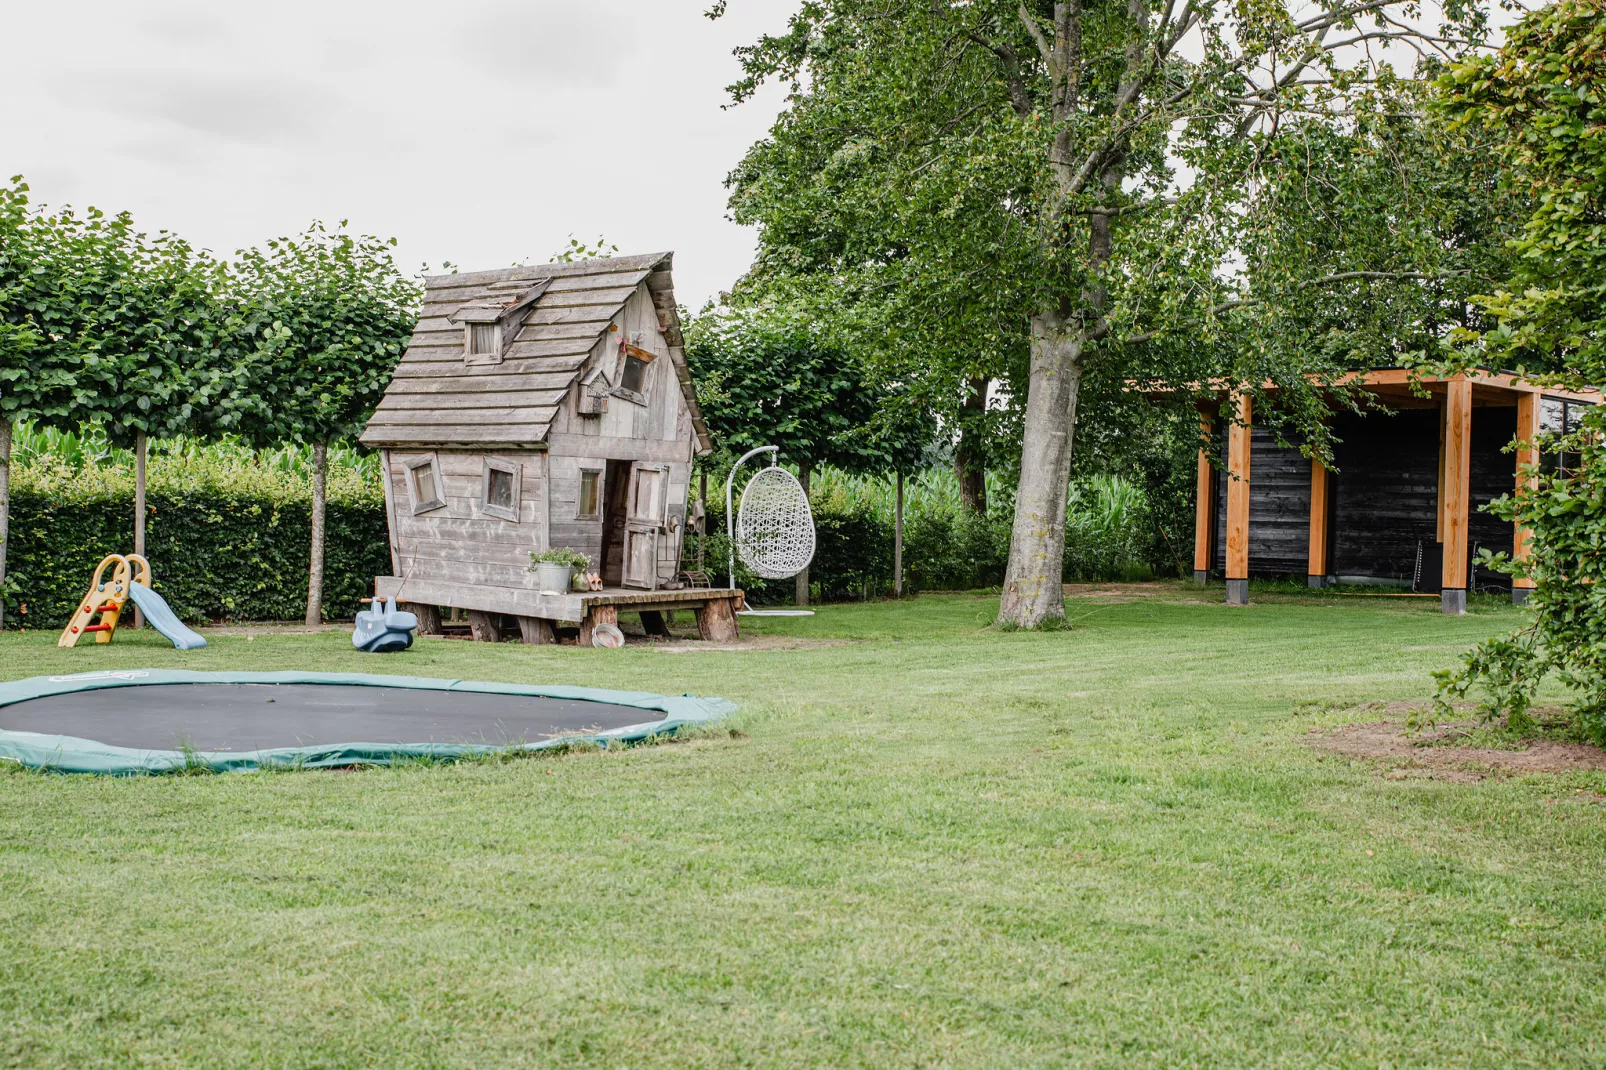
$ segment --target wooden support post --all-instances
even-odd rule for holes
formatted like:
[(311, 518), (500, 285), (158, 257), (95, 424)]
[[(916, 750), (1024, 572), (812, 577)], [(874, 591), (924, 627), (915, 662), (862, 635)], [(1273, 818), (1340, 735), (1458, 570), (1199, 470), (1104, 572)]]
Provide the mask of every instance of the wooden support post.
[(418, 620), (417, 635), (439, 636), (443, 633), (439, 608), (435, 605), (401, 602), (398, 607), (405, 611), (414, 613)]
[(654, 610), (644, 610), (639, 613), (640, 620), (645, 634), (661, 638), (671, 638), (671, 634), (665, 619), (664, 613)]
[(497, 614), (474, 610), (467, 610), (473, 640), (477, 642), (499, 643), (502, 639)]
[(522, 640), (526, 645), (553, 645), (556, 641), (555, 636), (551, 623), (544, 618), (521, 615), (517, 617)]
[(712, 642), (736, 642), (739, 636), (734, 599), (711, 599), (696, 611), (700, 639)]
[(1226, 544), (1226, 600), (1229, 605), (1246, 605), (1248, 601), (1249, 523), (1252, 399), (1245, 392), (1237, 397), (1237, 418), (1228, 428), (1228, 460)]
[(1455, 615), (1465, 613), (1468, 582), (1468, 555), (1470, 487), (1471, 383), (1465, 377), (1448, 382), (1445, 411), (1444, 472), (1440, 490), (1443, 503), (1443, 559), (1441, 605), (1445, 613)]
[(587, 609), (580, 627), (579, 642), (580, 647), (591, 648), (594, 644), (594, 630), (597, 625), (607, 624), (617, 626), (618, 610), (614, 605), (593, 605)]
[[(1515, 488), (1518, 497), (1536, 485), (1535, 477), (1525, 477), (1524, 468), (1539, 465), (1539, 451), (1535, 440), (1538, 433), (1538, 423), (1540, 395), (1536, 393), (1522, 393), (1518, 399), (1516, 436), (1521, 444), (1516, 452), (1517, 479)], [(1513, 556), (1517, 560), (1527, 560), (1531, 554), (1531, 532), (1518, 523), (1514, 532)], [(1512, 600), (1514, 604), (1524, 604), (1536, 585), (1534, 580), (1525, 577), (1513, 579)]]
[[(1208, 451), (1201, 442), (1197, 458), (1195, 545), (1193, 572), (1195, 582), (1203, 587), (1208, 581), (1213, 547), (1211, 537), (1213, 517), (1213, 472)], [(1214, 423), (1208, 414), (1200, 412), (1200, 431), (1202, 440), (1209, 440)]]
[(1312, 458), (1307, 582), (1309, 588), (1320, 588), (1325, 585), (1328, 572), (1328, 552), (1329, 472), (1320, 459)]

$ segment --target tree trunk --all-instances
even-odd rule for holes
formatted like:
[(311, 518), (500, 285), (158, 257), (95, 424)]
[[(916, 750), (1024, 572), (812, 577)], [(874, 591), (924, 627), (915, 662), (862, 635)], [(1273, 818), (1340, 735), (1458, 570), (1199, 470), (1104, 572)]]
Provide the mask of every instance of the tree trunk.
[(965, 510), (977, 514), (985, 514), (987, 508), (985, 478), (985, 465), (980, 447), (981, 432), (976, 423), (986, 410), (989, 379), (985, 377), (975, 377), (965, 380), (965, 393), (962, 401), (959, 437), (955, 452), (954, 463), (962, 505)]
[(903, 592), (904, 477), (901, 471), (896, 474), (896, 490), (894, 536), (894, 571), (893, 592), (895, 598), (902, 598)]
[[(797, 575), (795, 579), (795, 604), (799, 606), (809, 606), (809, 570), (806, 565)], [(800, 481), (805, 497), (809, 496), (811, 469), (809, 464), (803, 464), (800, 468)]]
[(1082, 339), (1078, 328), (1061, 313), (1045, 313), (1032, 317), (1031, 362), (1019, 484), (1005, 581), (998, 624), (1030, 628), (1064, 615), (1062, 579), (1065, 543), (1066, 502), (1076, 405), (1082, 376)]
[(305, 622), (309, 627), (322, 624), (323, 581), (325, 537), (325, 512), (327, 461), (327, 442), (320, 440), (314, 444), (313, 459), (311, 533), (311, 545), (307, 608)]
[[(145, 536), (148, 439), (144, 430), (136, 433), (134, 453), (136, 481), (134, 515), (134, 553), (142, 557), (146, 556)], [(143, 628), (145, 623), (142, 611), (136, 604), (132, 627), (136, 629)]]
[(10, 462), (12, 449), (13, 425), (11, 418), (0, 414), (0, 629), (4, 624), (6, 579), (6, 553), (8, 546), (10, 474)]

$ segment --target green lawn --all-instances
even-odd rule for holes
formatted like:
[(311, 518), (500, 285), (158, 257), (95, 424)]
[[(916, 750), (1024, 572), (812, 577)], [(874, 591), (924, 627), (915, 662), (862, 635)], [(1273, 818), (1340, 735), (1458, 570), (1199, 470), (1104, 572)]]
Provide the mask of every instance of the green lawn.
[(99, 1063), (298, 1066), (519, 1065), (1599, 1065), (1606, 1059), (1606, 810), (1591, 800), (1606, 784), (1593, 774), (1454, 782), (1385, 779), (1374, 766), (1315, 754), (1301, 742), (1312, 725), (1377, 717), (1347, 706), (1429, 694), (1428, 672), (1515, 617), (1492, 604), (1451, 620), (1431, 601), (1261, 596), (1246, 610), (1180, 587), (1125, 604), (1073, 603), (1071, 631), (1003, 634), (982, 630), (996, 603), (983, 596), (926, 596), (903, 605), (828, 606), (813, 620), (767, 620), (747, 630), (836, 641), (741, 651), (579, 650), (429, 641), (387, 660), (354, 653), (343, 634), (214, 635), (208, 650), (180, 654), (153, 636), (120, 633), (113, 647), (59, 651), (51, 634), (0, 635), (0, 677), (124, 667), (356, 669), (721, 695), (740, 703), (739, 735), (617, 752), (353, 772), (105, 779), (0, 772), (0, 1064), (35, 1067)]

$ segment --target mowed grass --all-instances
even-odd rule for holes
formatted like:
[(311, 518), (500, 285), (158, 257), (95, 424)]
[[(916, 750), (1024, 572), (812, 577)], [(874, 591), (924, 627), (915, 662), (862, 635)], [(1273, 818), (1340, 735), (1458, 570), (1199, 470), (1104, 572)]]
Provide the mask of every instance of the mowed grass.
[(208, 650), (180, 654), (150, 634), (120, 633), (112, 646), (58, 652), (51, 634), (0, 635), (0, 677), (131, 667), (350, 669), (721, 695), (740, 703), (739, 735), (609, 753), (350, 772), (104, 779), (0, 773), (0, 1064), (35, 1067), (101, 1064), (326, 1066), (693, 1065), (971, 1066), (1598, 1065), (1606, 1060), (1606, 810), (1591, 800), (1606, 784), (1593, 773), (1454, 782), (1386, 779), (1374, 765), (1320, 756), (1301, 742), (1313, 725), (1376, 718), (1357, 703), (1427, 697), (1430, 671), (1516, 616), (1492, 605), (1450, 620), (1430, 601), (1263, 595), (1236, 611), (1179, 585), (1128, 603), (1073, 602), (1071, 631), (1009, 634), (985, 630), (996, 601), (970, 594), (823, 609), (815, 619), (746, 622), (747, 632), (821, 639), (819, 644), (739, 651), (579, 650), (429, 641), (390, 659), (355, 654), (343, 634), (212, 635)]

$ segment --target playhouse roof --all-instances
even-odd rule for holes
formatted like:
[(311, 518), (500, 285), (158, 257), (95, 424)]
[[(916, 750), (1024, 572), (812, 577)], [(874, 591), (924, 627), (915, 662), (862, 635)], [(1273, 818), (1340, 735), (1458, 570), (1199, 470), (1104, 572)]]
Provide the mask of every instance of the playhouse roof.
[[(712, 447), (694, 396), (672, 284), (672, 252), (657, 253), (426, 277), (423, 307), (412, 340), (360, 441), (372, 447), (441, 446), (541, 446), (560, 405), (589, 354), (639, 285), (646, 282), (692, 419), (701, 451)], [(469, 363), (464, 360), (464, 322), (501, 317), (505, 341), (499, 362)]]

